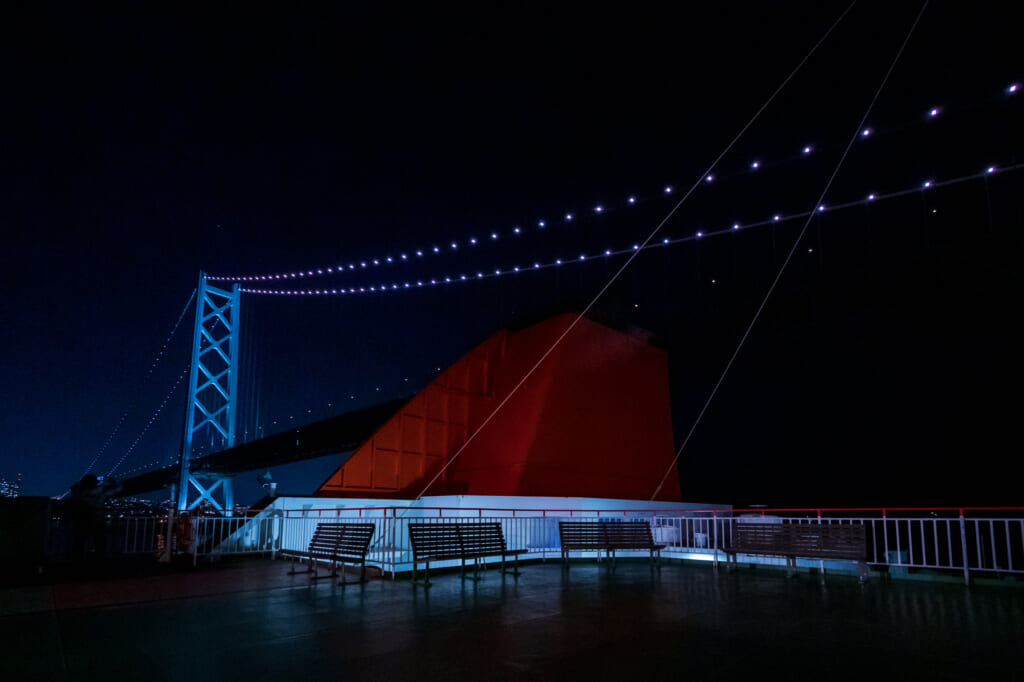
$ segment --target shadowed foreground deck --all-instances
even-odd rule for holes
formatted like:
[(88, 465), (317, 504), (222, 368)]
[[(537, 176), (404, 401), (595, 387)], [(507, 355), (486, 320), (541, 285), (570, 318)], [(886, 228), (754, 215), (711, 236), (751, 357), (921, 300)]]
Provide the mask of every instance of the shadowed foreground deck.
[(261, 679), (427, 680), (642, 679), (658, 680), (845, 679), (1019, 680), (1024, 636), (1024, 589), (923, 583), (859, 583), (837, 575), (824, 587), (807, 574), (788, 580), (781, 571), (745, 569), (733, 574), (701, 565), (666, 564), (659, 573), (645, 563), (622, 561), (612, 573), (594, 564), (575, 564), (567, 576), (558, 563), (526, 566), (518, 581), (489, 570), (481, 582), (462, 584), (457, 574), (438, 575), (429, 591), (403, 581), (377, 580), (343, 589), (326, 580), (311, 585), (304, 576), (287, 576), (285, 561), (249, 560), (211, 570), (100, 582), (0, 589), (0, 679), (256, 680)]

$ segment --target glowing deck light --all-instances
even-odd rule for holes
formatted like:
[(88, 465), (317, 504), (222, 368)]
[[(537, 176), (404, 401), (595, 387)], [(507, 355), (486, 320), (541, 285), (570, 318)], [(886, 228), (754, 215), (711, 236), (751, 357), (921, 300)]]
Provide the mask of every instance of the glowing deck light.
[(696, 237), (699, 238), (703, 237), (703, 232), (699, 231), (696, 233)]
[(538, 263), (534, 263), (534, 269), (538, 269), (540, 268), (540, 264)]
[(670, 194), (671, 193), (673, 188), (671, 186), (667, 186), (663, 189), (666, 194)]
[(380, 263), (378, 259), (375, 259), (372, 261), (375, 266), (378, 266)]
[(759, 161), (753, 161), (751, 164), (751, 168), (754, 169), (758, 169), (759, 167)]
[(861, 135), (863, 137), (867, 137), (871, 135), (872, 133), (872, 129), (870, 128), (866, 128), (862, 130)]
[(440, 248), (436, 246), (433, 247), (433, 252), (436, 253), (440, 253)]
[(453, 250), (458, 248), (458, 246), (457, 242), (453, 241), (452, 243), (451, 241), (451, 247)]
[(367, 263), (365, 262), (360, 262), (360, 267), (364, 268), (367, 267)]
[(993, 173), (995, 171), (995, 167), (993, 166), (991, 166), (986, 169), (986, 173), (989, 174)]
[(613, 253), (612, 252), (610, 249), (606, 249), (605, 251), (605, 255), (608, 256), (609, 256)]
[(772, 219), (774, 222), (778, 222), (780, 220), (780, 216), (778, 215), (774, 215)]
[(928, 111), (928, 116), (933, 118), (937, 116), (939, 114), (940, 110), (937, 108), (933, 108)]
[(521, 228), (519, 227), (515, 227), (514, 226), (513, 231), (516, 234), (520, 234), (521, 232)]
[(472, 237), (471, 237), (469, 241), (471, 245), (475, 245), (477, 242), (476, 238)]
[(460, 278), (461, 280), (465, 281), (467, 279), (466, 275), (461, 275)]
[(388, 256), (387, 258), (386, 256), (386, 262), (390, 263), (394, 262), (393, 261), (392, 257)]
[(928, 180), (930, 181), (925, 181), (923, 184), (923, 188), (930, 188), (932, 185), (932, 181)]
[(670, 240), (667, 237), (663, 239), (663, 244), (669, 244)]
[(706, 182), (713, 182), (714, 177), (712, 177), (714, 176), (710, 174), (705, 177)]
[(628, 203), (631, 204), (635, 204), (636, 200), (635, 197), (631, 196), (628, 199)]
[(520, 269), (519, 270), (519, 266), (514, 266), (513, 270), (518, 273)]
[(496, 232), (492, 232), (490, 236), (492, 240), (496, 240), (498, 239), (498, 235)]
[(872, 193), (867, 196), (867, 200), (869, 201), (873, 201), (876, 197), (876, 195)]
[(567, 213), (565, 216), (565, 220), (567, 221), (571, 221), (573, 216), (572, 215), (571, 213)]
[(823, 205), (819, 205), (818, 210), (818, 212), (824, 212), (825, 210), (825, 206)]
[(556, 259), (555, 263), (556, 265), (560, 265), (562, 264), (562, 260), (560, 259)]
[(403, 253), (400, 256), (401, 259), (403, 260), (407, 260), (407, 255)]
[(323, 274), (323, 270), (319, 269), (317, 270), (317, 274)]
[(635, 244), (634, 244), (632, 248), (633, 248), (634, 252), (635, 251), (639, 249), (639, 245)]
[(494, 274), (496, 275), (500, 275), (501, 273), (500, 269), (495, 269)]
[(422, 250), (417, 250), (416, 253), (417, 257), (422, 257), (423, 255), (423, 254)]
[(1007, 89), (1008, 94), (1012, 94), (1014, 93), (1018, 90), (1019, 86), (1017, 83), (1010, 84)]
[(594, 208), (596, 213), (600, 213), (603, 211), (603, 207), (599, 205)]
[(445, 282), (448, 283), (452, 282), (451, 281), (451, 278), (446, 276), (445, 278)]
[(482, 272), (478, 272), (477, 275), (478, 278), (483, 278), (483, 276), (484, 276)]
[(585, 260), (585, 255), (583, 254), (581, 254), (579, 258), (580, 262), (581, 261)]
[(808, 145), (803, 148), (802, 153), (806, 155), (811, 153), (814, 149), (812, 147)]
[(738, 230), (740, 226), (737, 222), (736, 224), (733, 224), (732, 229), (734, 230)]

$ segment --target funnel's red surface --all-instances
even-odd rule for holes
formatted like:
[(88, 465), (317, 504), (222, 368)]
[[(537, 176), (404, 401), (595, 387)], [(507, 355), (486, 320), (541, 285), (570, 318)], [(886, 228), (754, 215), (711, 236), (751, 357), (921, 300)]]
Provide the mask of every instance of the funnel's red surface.
[[(450, 367), (415, 397), (367, 441), (317, 490), (317, 496), (413, 498), (421, 493), (432, 495), (456, 494), (650, 499), (674, 457), (670, 412), (666, 354), (643, 341), (583, 318), (431, 486), (426, 486), (577, 317), (566, 313), (517, 332), (499, 331)], [(679, 501), (681, 497), (677, 470), (673, 466), (656, 500)]]

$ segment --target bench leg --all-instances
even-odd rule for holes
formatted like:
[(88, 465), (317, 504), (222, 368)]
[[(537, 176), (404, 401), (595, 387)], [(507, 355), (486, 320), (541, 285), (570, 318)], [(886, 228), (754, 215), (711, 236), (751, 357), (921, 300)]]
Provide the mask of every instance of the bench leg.
[(501, 569), (503, 574), (507, 573), (517, 577), (520, 575), (520, 571), (518, 569), (518, 555), (513, 555), (513, 567), (512, 571), (507, 571), (505, 567), (505, 558), (502, 554), (502, 567)]
[[(481, 579), (478, 573), (479, 569), (479, 558), (474, 558), (473, 575), (469, 577), (470, 580), (477, 581)], [(462, 560), (462, 579), (464, 580), (468, 579), (465, 573), (465, 557)]]
[[(351, 581), (343, 579), (337, 584), (344, 587), (348, 584), (362, 583), (366, 581), (366, 573), (365, 558), (361, 565), (361, 570), (360, 579), (356, 581)], [(344, 576), (344, 563), (342, 563), (342, 576)]]
[(312, 564), (312, 559), (310, 562), (310, 567), (305, 571), (296, 571), (295, 566), (297, 562), (301, 564), (301, 560), (296, 557), (293, 557), (292, 568), (288, 573), (288, 575), (293, 575), (299, 573), (308, 573), (313, 571)]
[(426, 588), (430, 587), (429, 572), (429, 561), (425, 562), (424, 577), (423, 581), (418, 581), (416, 577), (417, 567), (417, 563), (414, 559), (413, 566), (412, 584), (414, 588), (419, 582)]

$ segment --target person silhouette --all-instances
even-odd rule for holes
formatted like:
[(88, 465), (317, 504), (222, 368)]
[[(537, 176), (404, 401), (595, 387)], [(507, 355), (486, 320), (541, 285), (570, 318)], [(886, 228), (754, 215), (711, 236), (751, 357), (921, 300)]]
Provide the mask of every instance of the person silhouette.
[(116, 481), (101, 482), (95, 474), (86, 474), (71, 489), (73, 556), (74, 561), (84, 561), (88, 558), (89, 540), (93, 544), (97, 560), (101, 561), (105, 560), (107, 547), (105, 502), (111, 496), (120, 491), (121, 487)]

